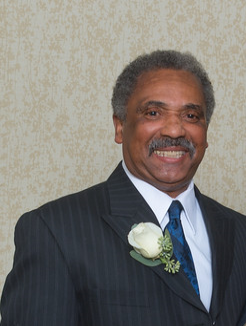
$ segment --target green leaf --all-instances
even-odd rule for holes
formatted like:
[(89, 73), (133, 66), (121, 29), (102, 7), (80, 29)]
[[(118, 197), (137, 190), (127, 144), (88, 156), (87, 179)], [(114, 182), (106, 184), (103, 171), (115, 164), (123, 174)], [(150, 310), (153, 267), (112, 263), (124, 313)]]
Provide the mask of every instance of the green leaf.
[(131, 251), (130, 252), (131, 257), (138, 261), (139, 262), (145, 265), (146, 266), (150, 267), (154, 267), (159, 265), (163, 263), (158, 259), (154, 260), (150, 259), (148, 259), (139, 254), (134, 250), (133, 250)]
[(164, 236), (165, 235), (169, 238), (171, 238), (170, 234), (167, 228), (165, 228), (164, 232)]
[(171, 248), (172, 248), (170, 252), (170, 255), (172, 258), (173, 254), (173, 247), (172, 243), (171, 236), (167, 228), (165, 228), (165, 232), (164, 235), (168, 240), (169, 238), (169, 240), (171, 244)]

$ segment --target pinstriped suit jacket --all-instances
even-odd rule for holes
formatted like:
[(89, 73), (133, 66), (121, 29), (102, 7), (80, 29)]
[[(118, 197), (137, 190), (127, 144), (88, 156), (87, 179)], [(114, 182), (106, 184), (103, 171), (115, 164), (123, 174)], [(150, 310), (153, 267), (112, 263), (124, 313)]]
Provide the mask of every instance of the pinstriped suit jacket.
[(13, 268), (6, 280), (1, 302), (2, 326), (152, 326), (199, 326), (203, 325), (236, 326), (246, 301), (246, 217), (229, 209), (195, 191), (202, 210), (207, 228), (212, 252), (213, 282), (214, 280), (211, 308), (208, 313), (181, 269), (178, 274), (172, 275), (163, 270), (163, 265), (152, 268), (144, 266), (131, 258), (129, 254), (130, 248), (127, 241), (127, 235), (132, 225), (144, 221), (157, 222), (154, 214), (125, 174), (120, 164), (107, 181), (84, 191), (54, 201), (24, 215), (17, 223), (15, 234), (16, 249)]

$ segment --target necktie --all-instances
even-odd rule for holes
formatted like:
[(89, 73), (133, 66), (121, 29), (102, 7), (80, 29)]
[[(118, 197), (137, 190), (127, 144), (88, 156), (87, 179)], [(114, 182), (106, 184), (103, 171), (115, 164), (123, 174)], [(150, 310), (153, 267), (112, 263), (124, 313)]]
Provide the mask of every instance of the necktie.
[(177, 201), (173, 201), (168, 210), (169, 214), (169, 222), (166, 226), (171, 236), (173, 244), (173, 250), (174, 254), (179, 261), (183, 269), (191, 283), (197, 294), (199, 295), (199, 289), (193, 260), (191, 252), (187, 242), (186, 242), (183, 230), (180, 219), (180, 215), (183, 208), (181, 202)]

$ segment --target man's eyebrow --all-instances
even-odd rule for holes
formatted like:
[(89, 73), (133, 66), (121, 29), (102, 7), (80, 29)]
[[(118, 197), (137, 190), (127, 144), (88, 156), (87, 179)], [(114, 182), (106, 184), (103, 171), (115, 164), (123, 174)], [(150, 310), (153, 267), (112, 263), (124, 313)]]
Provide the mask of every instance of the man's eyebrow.
[(198, 111), (203, 110), (203, 106), (198, 104), (190, 103), (188, 103), (184, 105), (183, 104), (183, 108), (191, 109), (196, 110)]
[(152, 100), (153, 101), (149, 101), (145, 103), (143, 104), (145, 105), (141, 105), (137, 108), (137, 112), (142, 112), (149, 108), (150, 107), (165, 107), (168, 105), (164, 102), (160, 101), (156, 101)]

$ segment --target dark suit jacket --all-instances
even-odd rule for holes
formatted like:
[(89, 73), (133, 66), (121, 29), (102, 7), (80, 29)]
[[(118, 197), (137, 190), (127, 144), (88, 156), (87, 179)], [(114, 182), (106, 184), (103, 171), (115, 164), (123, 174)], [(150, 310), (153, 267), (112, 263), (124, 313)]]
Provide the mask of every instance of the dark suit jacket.
[(150, 208), (125, 174), (120, 164), (107, 181), (84, 191), (57, 200), (47, 204), (36, 210), (26, 214), (17, 223), (15, 235), (16, 250), (13, 269), (8, 276), (4, 288), (1, 305), (2, 319), (1, 325), (42, 326), (149, 326), (199, 326), (204, 325), (235, 326), (242, 312), (246, 296), (246, 217), (229, 209), (195, 191), (202, 210), (208, 231), (212, 253), (213, 279), (213, 293), (210, 313), (206, 310), (181, 269), (178, 274), (172, 275), (163, 270), (163, 265), (153, 268), (144, 266), (130, 257), (129, 252), (131, 248), (128, 243), (127, 236), (133, 224), (143, 221), (158, 223)]
[(246, 303), (244, 309), (244, 310), (242, 315), (240, 319), (240, 322), (236, 325), (239, 326), (246, 326)]

